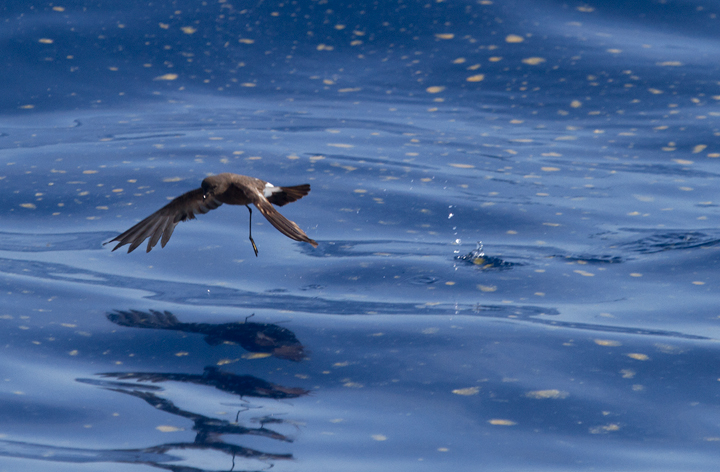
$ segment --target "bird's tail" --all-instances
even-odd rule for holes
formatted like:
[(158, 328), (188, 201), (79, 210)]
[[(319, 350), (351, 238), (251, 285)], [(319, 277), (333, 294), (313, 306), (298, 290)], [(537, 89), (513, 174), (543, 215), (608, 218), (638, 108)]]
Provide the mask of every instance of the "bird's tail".
[(296, 201), (308, 194), (310, 190), (310, 184), (304, 184), (302, 185), (287, 187), (275, 187), (271, 189), (270, 195), (265, 195), (269, 202), (278, 206), (282, 206), (288, 203)]

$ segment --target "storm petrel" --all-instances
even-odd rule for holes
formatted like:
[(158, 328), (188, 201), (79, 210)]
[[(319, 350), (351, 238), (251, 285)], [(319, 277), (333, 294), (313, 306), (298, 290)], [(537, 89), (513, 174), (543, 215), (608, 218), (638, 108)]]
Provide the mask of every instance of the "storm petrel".
[(150, 238), (145, 252), (149, 252), (160, 240), (161, 248), (166, 246), (178, 222), (194, 219), (196, 214), (204, 214), (219, 207), (224, 203), (231, 205), (245, 205), (250, 213), (250, 226), (249, 237), (256, 255), (258, 251), (251, 233), (252, 211), (248, 204), (252, 203), (275, 228), (293, 240), (310, 243), (314, 248), (318, 246), (317, 242), (307, 236), (297, 225), (280, 214), (272, 205), (282, 206), (295, 201), (308, 194), (310, 190), (310, 184), (287, 187), (278, 187), (257, 178), (231, 173), (223, 173), (207, 177), (202, 182), (201, 187), (186, 193), (174, 199), (170, 203), (105, 244), (118, 241), (113, 251), (129, 243), (128, 254), (136, 249), (145, 239)]

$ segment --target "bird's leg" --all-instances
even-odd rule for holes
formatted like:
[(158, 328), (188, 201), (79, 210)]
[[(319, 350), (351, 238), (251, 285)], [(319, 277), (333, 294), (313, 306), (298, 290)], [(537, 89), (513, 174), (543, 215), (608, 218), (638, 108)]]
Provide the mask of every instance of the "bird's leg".
[(249, 217), (249, 238), (252, 244), (256, 257), (258, 257), (258, 250), (254, 241), (251, 233), (252, 211), (248, 204), (246, 206), (249, 211), (250, 216)]

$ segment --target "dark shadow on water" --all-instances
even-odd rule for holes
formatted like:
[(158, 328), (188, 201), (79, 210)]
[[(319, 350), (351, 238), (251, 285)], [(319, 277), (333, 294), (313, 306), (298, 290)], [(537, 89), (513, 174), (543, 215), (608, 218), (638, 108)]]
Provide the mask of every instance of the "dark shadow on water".
[[(234, 421), (213, 418), (178, 407), (172, 401), (157, 395), (165, 389), (157, 386), (138, 383), (99, 380), (78, 378), (78, 382), (96, 386), (114, 392), (126, 394), (142, 400), (154, 409), (192, 421), (195, 438), (193, 442), (175, 442), (135, 449), (90, 449), (62, 447), (25, 442), (0, 440), (0, 456), (79, 464), (101, 462), (139, 464), (177, 472), (202, 472), (216, 469), (204, 469), (176, 464), (184, 460), (181, 451), (193, 450), (224, 453), (232, 459), (227, 469), (234, 470), (236, 459), (261, 461), (271, 468), (273, 461), (294, 459), (292, 454), (276, 454), (245, 447), (223, 441), (222, 435), (251, 435), (291, 443), (293, 438), (266, 427), (266, 424), (280, 424), (288, 422), (276, 417), (265, 416), (249, 420), (259, 423), (260, 427), (246, 427), (239, 424), (240, 415), (251, 410), (249, 405), (238, 411)], [(273, 398), (294, 398), (307, 394), (306, 390), (277, 386), (251, 376), (239, 376), (220, 372), (214, 368), (208, 368), (202, 376), (179, 374), (164, 374), (108, 373), (101, 376), (141, 381), (160, 382), (173, 380), (211, 385), (241, 396)]]
[(196, 323), (182, 323), (171, 312), (150, 310), (146, 312), (135, 310), (122, 311), (116, 310), (107, 314), (107, 318), (112, 322), (120, 326), (138, 328), (161, 329), (203, 334), (207, 343), (212, 346), (223, 344), (238, 344), (251, 353), (267, 353), (279, 358), (294, 361), (299, 361), (305, 358), (305, 350), (293, 332), (286, 328), (273, 324), (248, 322), (247, 319), (243, 322), (220, 324)]
[[(260, 461), (262, 471), (272, 467), (275, 460), (293, 460), (293, 454), (272, 453), (235, 444), (237, 438), (246, 435), (289, 443), (293, 438), (273, 428), (282, 427), (297, 428), (297, 424), (268, 413), (256, 415), (266, 407), (257, 400), (270, 401), (296, 399), (310, 394), (308, 390), (276, 384), (251, 375), (241, 375), (223, 371), (215, 366), (207, 366), (202, 374), (162, 372), (110, 372), (95, 374), (100, 378), (76, 378), (77, 382), (101, 388), (109, 392), (120, 393), (142, 400), (155, 412), (159, 411), (191, 422), (195, 437), (193, 441), (164, 443), (137, 449), (90, 449), (63, 447), (26, 442), (0, 440), (0, 456), (68, 463), (85, 463), (106, 462), (145, 465), (160, 469), (178, 472), (203, 472), (217, 469), (217, 452), (228, 457), (227, 470), (236, 470), (236, 461)], [(182, 323), (169, 311), (117, 311), (106, 314), (109, 320), (121, 326), (154, 329), (166, 329), (203, 334), (210, 345), (225, 343), (239, 344), (252, 352), (266, 352), (283, 359), (299, 361), (304, 358), (304, 348), (291, 331), (273, 324), (244, 322), (222, 324)], [(193, 385), (217, 390), (239, 398), (238, 410), (233, 420), (212, 417), (191, 410), (203, 411), (207, 406), (203, 399), (212, 395), (196, 395), (186, 390), (185, 385)], [(195, 457), (199, 453), (210, 454), (207, 469), (182, 464), (187, 460)], [(181, 408), (169, 397), (178, 391), (183, 399)], [(177, 385), (169, 392), (160, 384), (172, 381)], [(187, 398), (196, 398), (194, 409)], [(197, 451), (188, 457), (182, 451)], [(227, 435), (234, 438), (230, 443), (224, 439)]]
[(238, 375), (222, 371), (213, 365), (205, 368), (204, 373), (199, 375), (178, 373), (128, 372), (101, 373), (96, 374), (106, 378), (111, 377), (121, 380), (127, 380), (131, 379), (140, 382), (160, 383), (170, 381), (195, 384), (204, 386), (213, 387), (219, 390), (242, 397), (248, 396), (262, 398), (282, 399), (295, 398), (306, 395), (310, 392), (300, 388), (286, 387), (268, 382), (250, 375)]
[[(78, 382), (96, 386), (113, 392), (126, 394), (142, 400), (154, 409), (192, 421), (195, 438), (193, 442), (166, 443), (141, 449), (127, 450), (90, 451), (75, 449), (64, 449), (65, 457), (59, 460), (66, 462), (110, 461), (150, 465), (162, 469), (178, 471), (200, 471), (207, 470), (165, 463), (183, 461), (181, 456), (169, 455), (169, 451), (198, 450), (220, 452), (232, 457), (233, 469), (237, 458), (254, 459), (271, 464), (275, 460), (288, 460), (293, 458), (292, 454), (273, 454), (225, 442), (222, 435), (251, 435), (290, 443), (293, 439), (264, 425), (269, 424), (281, 424), (287, 422), (279, 418), (266, 416), (249, 420), (259, 423), (260, 427), (247, 427), (239, 424), (241, 414), (261, 407), (254, 407), (244, 397), (278, 399), (296, 398), (309, 394), (307, 390), (277, 385), (249, 375), (238, 375), (221, 371), (215, 367), (206, 367), (205, 372), (199, 375), (175, 373), (121, 372), (97, 374), (102, 377), (119, 379), (115, 381), (79, 378)], [(161, 387), (144, 383), (154, 384), (168, 381), (188, 383), (216, 388), (244, 399), (246, 405), (238, 411), (234, 421), (210, 417), (176, 406), (174, 402), (159, 395), (165, 390)], [(9, 450), (6, 455), (20, 457)], [(56, 455), (45, 460), (55, 460)], [(135, 380), (135, 382), (123, 382), (123, 380)], [(88, 460), (88, 455), (95, 458)], [(38, 448), (43, 446), (31, 445)]]

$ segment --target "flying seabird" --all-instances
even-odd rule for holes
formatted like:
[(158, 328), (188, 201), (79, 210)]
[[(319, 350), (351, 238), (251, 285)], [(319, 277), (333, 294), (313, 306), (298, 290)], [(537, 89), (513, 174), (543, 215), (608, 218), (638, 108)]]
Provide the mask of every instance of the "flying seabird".
[(250, 213), (250, 226), (249, 237), (256, 255), (258, 251), (251, 233), (252, 211), (248, 204), (252, 203), (275, 228), (293, 240), (310, 243), (314, 248), (318, 246), (317, 242), (310, 238), (293, 222), (287, 219), (276, 210), (273, 205), (281, 206), (299, 199), (308, 194), (310, 190), (310, 184), (287, 187), (277, 187), (265, 181), (252, 177), (231, 173), (223, 173), (207, 177), (203, 180), (200, 188), (188, 192), (174, 199), (170, 203), (105, 244), (118, 241), (113, 251), (129, 243), (128, 254), (136, 249), (145, 239), (149, 238), (146, 252), (150, 252), (159, 240), (164, 248), (171, 236), (178, 222), (194, 219), (196, 214), (204, 214), (219, 207), (224, 203), (231, 205), (245, 205)]

